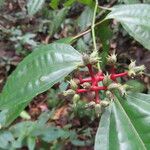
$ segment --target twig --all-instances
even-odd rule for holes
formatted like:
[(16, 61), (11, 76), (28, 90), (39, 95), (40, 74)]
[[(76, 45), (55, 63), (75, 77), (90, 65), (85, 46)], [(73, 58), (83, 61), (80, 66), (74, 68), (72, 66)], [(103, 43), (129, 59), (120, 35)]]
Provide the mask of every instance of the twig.
[[(88, 26), (90, 27), (86, 27), (88, 28), (84, 31), (75, 36), (74, 36), (73, 40), (74, 40), (83, 36), (88, 33), (90, 33), (92, 29), (91, 30), (91, 26)], [(105, 9), (106, 10), (102, 10), (98, 15), (96, 19), (97, 20), (99, 20), (101, 16), (103, 16), (107, 10)], [(99, 25), (106, 20), (104, 19), (100, 21), (98, 21), (94, 24), (94, 28)], [(108, 8), (113, 6), (117, 1), (118, 0), (114, 0), (105, 7), (109, 7)], [(98, 7), (99, 7), (99, 6), (98, 5)]]
[(91, 29), (92, 31), (92, 40), (93, 38), (94, 51), (97, 51), (97, 48), (95, 34), (95, 24), (96, 16), (98, 5), (98, 0), (94, 0), (96, 1), (94, 11), (92, 23)]

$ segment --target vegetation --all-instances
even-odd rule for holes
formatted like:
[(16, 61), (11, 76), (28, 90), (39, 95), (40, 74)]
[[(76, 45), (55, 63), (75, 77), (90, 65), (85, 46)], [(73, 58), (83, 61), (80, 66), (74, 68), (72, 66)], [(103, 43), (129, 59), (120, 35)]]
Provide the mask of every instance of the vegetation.
[(150, 149), (150, 128), (149, 124), (150, 104), (149, 66), (150, 34), (150, 5), (148, 0), (111, 0), (105, 0), (101, 1), (95, 0), (37, 0), (19, 1), (13, 0), (9, 1), (0, 0), (1, 20), (0, 31), (1, 35), (0, 74), (0, 85), (2, 90), (0, 96), (0, 149), (5, 150), (24, 149), (57, 150), (62, 149), (71, 150), (82, 149), (86, 150), (90, 149), (101, 150), (125, 150), (146, 150)]

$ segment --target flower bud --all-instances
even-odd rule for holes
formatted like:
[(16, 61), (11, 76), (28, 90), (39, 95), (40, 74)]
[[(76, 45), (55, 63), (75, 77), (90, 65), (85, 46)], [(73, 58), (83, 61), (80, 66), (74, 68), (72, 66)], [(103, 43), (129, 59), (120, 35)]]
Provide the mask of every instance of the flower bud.
[(109, 106), (110, 102), (108, 100), (104, 100), (100, 102), (101, 106), (105, 107)]
[(112, 83), (108, 86), (108, 90), (117, 89), (122, 85), (118, 83)]
[(144, 69), (145, 71), (145, 66), (144, 65), (138, 66), (136, 66), (136, 62), (135, 61), (131, 61), (131, 63), (130, 63), (128, 68), (129, 70), (128, 71), (128, 75), (131, 76), (135, 76), (137, 74), (141, 74), (139, 75), (143, 74)]
[(110, 55), (107, 57), (107, 63), (110, 65), (114, 65), (117, 61), (117, 55), (114, 53)]
[(90, 90), (89, 89), (91, 88), (91, 84), (87, 82), (86, 82), (81, 85), (84, 89)]
[(71, 89), (75, 90), (79, 87), (78, 86), (75, 81), (76, 80), (71, 79), (70, 82)]
[(98, 56), (98, 52), (96, 51), (95, 51), (90, 55), (90, 64), (92, 64), (93, 65), (98, 63), (100, 59)]
[(91, 101), (91, 102), (85, 105), (86, 110), (88, 108), (94, 108), (96, 104), (94, 101)]
[(110, 77), (110, 75), (106, 74), (104, 77), (103, 81), (102, 81), (104, 86), (106, 86), (110, 85), (112, 81)]
[(114, 100), (114, 96), (112, 92), (108, 90), (106, 92), (106, 98), (109, 98), (107, 99), (111, 101)]
[(95, 112), (98, 118), (102, 113), (102, 109), (101, 104), (96, 104), (95, 107)]
[(70, 89), (68, 90), (63, 92), (63, 95), (66, 96), (72, 96), (73, 97), (74, 96), (76, 92), (74, 90)]
[(83, 54), (82, 58), (84, 66), (88, 65), (89, 63), (90, 65), (90, 56), (86, 54)]
[(75, 94), (73, 97), (73, 102), (78, 102), (76, 101), (80, 100), (80, 95), (79, 94)]
[(118, 83), (113, 83), (108, 86), (108, 90), (112, 90), (115, 89), (119, 90), (119, 91), (123, 97), (124, 94), (125, 96), (126, 94), (126, 90), (125, 86)]
[(76, 94), (73, 96), (73, 107), (76, 107), (77, 105), (78, 100), (80, 100), (80, 95)]

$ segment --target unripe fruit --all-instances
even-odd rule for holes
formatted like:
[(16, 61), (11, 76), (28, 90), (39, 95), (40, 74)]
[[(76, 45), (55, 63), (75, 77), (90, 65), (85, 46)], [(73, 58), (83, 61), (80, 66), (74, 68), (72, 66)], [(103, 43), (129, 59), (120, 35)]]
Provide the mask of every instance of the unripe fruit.
[(71, 89), (68, 89), (70, 90), (64, 91), (63, 95), (66, 96), (74, 96), (75, 95), (75, 91)]
[(106, 98), (109, 98), (107, 99), (111, 101), (114, 100), (114, 96), (112, 92), (108, 90), (106, 92)]
[(98, 118), (102, 113), (102, 109), (101, 104), (96, 104), (95, 107), (95, 112)]
[(101, 101), (100, 105), (101, 103), (101, 106), (106, 107), (108, 107), (110, 103), (110, 102), (106, 100), (102, 100), (104, 101)]
[(92, 101), (84, 106), (86, 107), (84, 108), (94, 108), (96, 104), (94, 101)]
[(109, 55), (107, 59), (107, 63), (110, 65), (114, 65), (117, 61), (117, 56), (114, 52), (113, 54)]
[(91, 84), (87, 82), (86, 82), (81, 85), (84, 89), (90, 90), (89, 89), (91, 88)]
[(118, 89), (122, 96), (125, 95), (126, 95), (126, 90), (125, 86), (122, 85), (118, 83), (113, 83), (108, 86), (108, 90)]
[(90, 64), (92, 64), (93, 65), (98, 63), (100, 58), (98, 57), (98, 53), (99, 52), (95, 51), (90, 55)]
[(71, 79), (70, 82), (71, 89), (75, 90), (79, 87), (78, 86), (75, 81), (76, 80)]
[(90, 64), (90, 56), (86, 54), (83, 54), (82, 61), (83, 59), (83, 63), (86, 67), (86, 65)]
[(104, 86), (106, 86), (110, 85), (112, 81), (110, 77), (110, 75), (106, 74), (104, 77), (103, 81), (102, 81)]
[(73, 97), (73, 102), (78, 102), (76, 101), (80, 100), (80, 95), (79, 94), (75, 94)]
[(136, 66), (136, 62), (135, 61), (131, 61), (131, 63), (130, 63), (128, 68), (129, 70), (128, 71), (128, 75), (131, 76), (135, 76), (137, 74), (141, 74), (139, 75), (143, 74), (144, 69), (145, 71), (145, 66), (144, 65), (138, 66)]

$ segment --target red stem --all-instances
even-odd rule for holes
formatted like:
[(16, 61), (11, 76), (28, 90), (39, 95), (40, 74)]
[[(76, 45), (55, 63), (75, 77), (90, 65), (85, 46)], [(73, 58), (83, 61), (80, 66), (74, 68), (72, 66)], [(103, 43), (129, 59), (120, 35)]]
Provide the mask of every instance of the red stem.
[(85, 89), (78, 89), (76, 90), (77, 94), (82, 93), (84, 93), (90, 91), (94, 91), (107, 90), (107, 87), (103, 86), (92, 86), (89, 90)]
[(81, 84), (85, 82), (92, 82), (92, 80), (90, 76), (89, 78), (81, 79), (80, 78), (80, 82)]
[(119, 77), (122, 77), (128, 75), (128, 72), (125, 72), (117, 74), (112, 74), (111, 77), (112, 80), (114, 80)]
[(99, 104), (98, 103), (100, 102), (99, 91), (95, 91), (95, 103)]
[(91, 78), (92, 78), (92, 84), (95, 80), (95, 78), (94, 73), (92, 67), (92, 65), (90, 64), (87, 65)]

